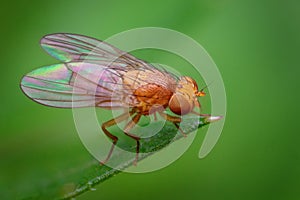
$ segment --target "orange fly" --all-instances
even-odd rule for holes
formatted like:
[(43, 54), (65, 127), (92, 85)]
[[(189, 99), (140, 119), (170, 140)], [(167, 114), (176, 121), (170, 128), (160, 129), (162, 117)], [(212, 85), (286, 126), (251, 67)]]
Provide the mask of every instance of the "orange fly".
[[(94, 106), (107, 109), (128, 108), (130, 112), (126, 112), (117, 117), (102, 124), (102, 130), (113, 142), (112, 146), (106, 158), (102, 163), (104, 163), (108, 161), (118, 140), (118, 138), (107, 130), (107, 128), (128, 119), (131, 119), (124, 128), (124, 134), (125, 134), (136, 141), (136, 156), (135, 163), (137, 162), (140, 145), (140, 138), (129, 132), (138, 122), (143, 114), (145, 116), (158, 114), (167, 120), (170, 121), (185, 135), (179, 127), (181, 120), (181, 116), (190, 113), (200, 114), (194, 111), (194, 107), (201, 107), (197, 98), (205, 95), (202, 89), (199, 91), (196, 81), (190, 77), (186, 76), (178, 77), (171, 73), (163, 69), (159, 69), (150, 64), (116, 48), (104, 42), (85, 36), (74, 34), (59, 33), (44, 36), (41, 40), (41, 46), (51, 55), (64, 63), (42, 67), (35, 70), (24, 76), (21, 82), (21, 87), (23, 91), (27, 96), (35, 101), (44, 105), (63, 108), (84, 107)], [(170, 115), (163, 111), (168, 107), (176, 115)]]

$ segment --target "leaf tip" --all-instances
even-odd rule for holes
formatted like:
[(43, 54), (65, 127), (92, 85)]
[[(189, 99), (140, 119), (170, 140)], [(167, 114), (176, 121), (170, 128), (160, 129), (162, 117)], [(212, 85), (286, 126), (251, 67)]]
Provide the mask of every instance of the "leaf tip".
[(222, 116), (211, 116), (206, 118), (206, 122), (211, 123), (222, 119), (224, 117)]

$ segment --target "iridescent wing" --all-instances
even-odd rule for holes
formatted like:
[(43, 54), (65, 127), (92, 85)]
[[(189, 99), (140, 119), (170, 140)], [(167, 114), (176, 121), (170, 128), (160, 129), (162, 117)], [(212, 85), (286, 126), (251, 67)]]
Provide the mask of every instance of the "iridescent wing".
[(63, 62), (90, 62), (94, 63), (101, 62), (108, 62), (106, 63), (117, 62), (127, 64), (127, 67), (133, 68), (137, 68), (142, 67), (151, 70), (153, 66), (119, 49), (111, 45), (99, 40), (85, 36), (74, 34), (60, 33), (55, 34), (50, 34), (43, 37), (40, 42), (42, 47), (52, 56), (57, 59)]
[[(83, 63), (70, 63), (69, 67), (73, 69), (73, 71), (66, 66), (68, 64), (58, 64), (39, 68), (31, 72), (24, 76), (21, 82), (21, 87), (24, 93), (30, 98), (37, 102), (47, 106), (71, 108), (72, 107), (80, 107), (97, 106), (105, 108), (118, 107), (124, 107), (125, 105), (122, 99), (123, 94), (119, 91), (122, 91), (122, 85), (118, 84), (121, 80), (120, 76), (121, 75), (109, 72), (106, 68), (99, 65)], [(84, 75), (77, 74), (81, 69), (85, 69), (80, 72)]]
[(162, 80), (171, 80), (172, 84), (176, 82), (174, 77), (166, 71), (162, 71), (155, 68), (151, 65), (128, 54), (104, 42), (95, 39), (80, 35), (59, 33), (48, 35), (42, 38), (41, 45), (50, 55), (65, 63), (43, 67), (35, 70), (23, 77), (21, 84), (22, 89), (27, 96), (36, 101), (45, 105), (57, 107), (80, 107), (95, 106), (107, 108), (117, 107), (132, 106), (136, 103), (130, 87), (124, 87), (123, 78), (132, 79), (135, 83), (144, 82), (148, 80), (139, 80), (135, 77), (128, 77), (127, 72), (131, 70), (139, 70), (143, 71), (148, 70), (155, 74), (160, 74)]

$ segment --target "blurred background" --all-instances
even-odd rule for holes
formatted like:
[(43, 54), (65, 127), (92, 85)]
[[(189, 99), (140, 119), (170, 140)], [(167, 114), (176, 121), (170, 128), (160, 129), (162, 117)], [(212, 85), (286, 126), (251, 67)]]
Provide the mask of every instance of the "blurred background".
[[(202, 129), (193, 144), (183, 156), (171, 165), (161, 170), (146, 174), (132, 174), (122, 173), (97, 186), (95, 191), (86, 193), (76, 198), (80, 200), (89, 199), (228, 199), (300, 199), (300, 134), (298, 129), (299, 117), (299, 90), (300, 4), (297, 0), (279, 1), (256, 0), (200, 1), (72, 1), (61, 1), (3, 1), (1, 7), (1, 71), (0, 152), (0, 193), (3, 199), (20, 199), (30, 196), (42, 199), (52, 199), (49, 189), (54, 185), (65, 184), (64, 175), (71, 170), (76, 169), (93, 159), (81, 143), (75, 129), (71, 110), (45, 107), (31, 101), (20, 90), (19, 83), (23, 75), (40, 66), (58, 63), (40, 48), (39, 41), (43, 35), (58, 32), (76, 33), (86, 35), (104, 40), (114, 34), (133, 28), (150, 26), (170, 28), (190, 36), (202, 45), (214, 59), (223, 77), (228, 99), (228, 108), (226, 122), (220, 139), (210, 155), (199, 161), (198, 152), (204, 136)], [(165, 53), (146, 51), (137, 55), (141, 58), (153, 62), (163, 62), (171, 66), (189, 65)], [(71, 184), (63, 186), (67, 189), (76, 187)]]

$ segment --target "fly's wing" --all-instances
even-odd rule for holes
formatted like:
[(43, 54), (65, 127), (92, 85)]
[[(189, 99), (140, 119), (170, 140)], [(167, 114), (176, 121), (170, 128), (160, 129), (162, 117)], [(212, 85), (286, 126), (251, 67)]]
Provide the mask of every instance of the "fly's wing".
[(99, 40), (85, 36), (76, 34), (58, 33), (54, 34), (50, 34), (43, 37), (40, 42), (42, 47), (52, 56), (57, 59), (65, 63), (76, 62), (95, 63), (108, 66), (112, 63), (122, 64), (125, 69), (123, 70), (139, 70), (143, 71), (148, 70), (154, 73), (159, 73), (167, 76), (168, 79), (173, 79), (172, 81), (178, 80), (178, 77), (171, 73), (167, 71), (163, 68), (159, 69), (148, 63), (133, 56), (128, 53), (121, 50), (109, 44)]
[[(25, 94), (34, 100), (42, 104), (57, 107), (80, 107), (95, 106), (109, 108), (123, 107), (129, 105), (133, 106), (137, 103), (130, 86), (124, 87), (123, 79), (125, 75), (128, 81), (130, 79), (137, 83), (154, 83), (148, 77), (143, 80), (138, 80), (136, 76), (128, 77), (127, 72), (131, 70), (151, 71), (156, 80), (156, 74), (160, 74), (160, 80), (171, 80), (172, 84), (176, 83), (175, 78), (168, 73), (157, 69), (151, 65), (128, 54), (104, 42), (81, 35), (60, 33), (48, 35), (41, 39), (41, 45), (50, 55), (65, 63), (40, 68), (28, 74), (22, 79), (21, 86)], [(167, 86), (169, 81), (165, 82), (162, 86)]]
[(107, 108), (111, 108), (124, 107), (124, 102), (122, 102), (122, 85), (118, 84), (121, 80), (121, 71), (117, 74), (116, 72), (108, 71), (106, 67), (97, 64), (77, 63), (70, 63), (70, 68), (68, 68), (66, 64), (58, 64), (39, 68), (31, 72), (24, 76), (21, 82), (21, 87), (24, 93), (30, 98), (39, 103), (49, 106), (66, 108), (77, 107), (82, 107), (97, 106)]
[(111, 62), (115, 62), (127, 64), (127, 66), (133, 69), (142, 67), (149, 70), (153, 69), (153, 66), (111, 45), (99, 40), (85, 36), (74, 34), (58, 33), (54, 34), (47, 35), (42, 38), (40, 42), (42, 47), (52, 56), (57, 59), (63, 62), (88, 62), (92, 63)]

